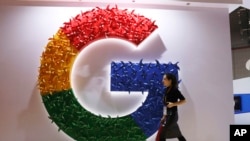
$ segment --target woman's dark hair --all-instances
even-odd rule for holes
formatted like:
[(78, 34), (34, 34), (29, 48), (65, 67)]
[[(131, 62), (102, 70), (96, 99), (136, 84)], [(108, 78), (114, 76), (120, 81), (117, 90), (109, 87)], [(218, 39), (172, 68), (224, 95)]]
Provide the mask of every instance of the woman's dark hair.
[(165, 74), (167, 79), (170, 80), (171, 80), (171, 85), (176, 88), (178, 87), (178, 82), (175, 75), (170, 73), (167, 73)]

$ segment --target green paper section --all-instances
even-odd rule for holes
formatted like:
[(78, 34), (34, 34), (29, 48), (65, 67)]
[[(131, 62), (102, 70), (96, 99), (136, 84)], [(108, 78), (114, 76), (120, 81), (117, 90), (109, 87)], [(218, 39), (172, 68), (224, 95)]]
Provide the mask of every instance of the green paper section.
[(80, 105), (74, 95), (72, 90), (64, 90), (66, 91), (54, 92), (53, 94), (43, 95), (42, 98), (46, 109), (50, 116), (49, 117), (52, 121), (54, 123), (59, 127), (58, 131), (62, 130), (63, 131), (72, 138), (78, 141), (144, 141), (148, 138), (144, 134), (142, 130), (138, 127), (130, 115), (116, 118), (108, 118), (97, 116), (86, 110)]

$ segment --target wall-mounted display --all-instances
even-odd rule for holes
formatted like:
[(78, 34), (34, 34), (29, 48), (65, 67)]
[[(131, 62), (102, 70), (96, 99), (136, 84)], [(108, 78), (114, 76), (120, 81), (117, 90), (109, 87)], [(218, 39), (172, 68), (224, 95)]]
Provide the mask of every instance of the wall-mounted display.
[[(71, 137), (76, 140), (82, 141), (95, 140), (132, 140), (145, 140), (157, 130), (157, 122), (161, 116), (160, 112), (153, 114), (155, 118), (148, 115), (147, 119), (151, 118), (151, 121), (145, 121), (141, 115), (145, 109), (140, 108), (137, 112), (130, 115), (116, 118), (110, 117), (96, 116), (81, 106), (75, 96), (72, 87), (70, 75), (72, 66), (79, 53), (82, 51), (92, 43), (100, 39), (111, 38), (117, 38), (126, 40), (136, 45), (138, 45), (150, 35), (157, 27), (156, 23), (141, 15), (135, 13), (135, 11), (130, 11), (126, 9), (120, 10), (117, 6), (112, 8), (108, 6), (104, 9), (97, 7), (89, 11), (82, 12), (68, 22), (66, 22), (50, 40), (43, 53), (41, 59), (41, 64), (39, 70), (39, 88), (42, 96), (43, 102), (51, 120), (58, 126), (58, 131), (62, 130)], [(160, 64), (157, 60), (157, 64), (146, 64), (151, 68), (147, 70), (143, 69), (145, 71), (151, 70), (152, 72), (151, 77), (156, 77), (155, 84), (160, 83), (159, 78), (156, 73), (162, 74), (160, 67), (164, 67), (168, 66), (172, 69), (165, 69), (177, 74), (178, 67), (177, 64)], [(150, 90), (152, 95), (148, 97), (143, 106), (143, 108), (152, 108), (147, 106), (152, 102), (157, 93), (159, 98), (159, 91), (152, 87), (148, 89)], [(113, 74), (118, 74), (121, 72), (114, 73), (115, 67), (113, 66)], [(144, 76), (138, 79), (146, 78), (146, 74), (141, 74)], [(111, 63), (112, 65), (122, 65), (118, 63)], [(117, 77), (111, 76), (112, 81)], [(134, 64), (134, 69), (139, 65)], [(147, 80), (147, 83), (154, 83)], [(159, 102), (156, 97), (155, 102)], [(144, 64), (138, 64), (142, 67)], [(140, 70), (134, 70), (142, 73)], [(175, 66), (174, 70), (171, 66)], [(111, 89), (115, 89), (114, 85)], [(161, 108), (162, 106), (157, 107)]]

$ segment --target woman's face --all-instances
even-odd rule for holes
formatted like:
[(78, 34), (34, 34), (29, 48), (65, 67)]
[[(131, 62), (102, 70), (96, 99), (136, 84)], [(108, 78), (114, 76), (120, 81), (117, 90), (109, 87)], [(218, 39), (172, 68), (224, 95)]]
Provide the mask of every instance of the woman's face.
[(167, 87), (171, 86), (172, 81), (168, 79), (166, 75), (165, 76), (164, 74), (163, 79), (162, 81), (164, 86)]

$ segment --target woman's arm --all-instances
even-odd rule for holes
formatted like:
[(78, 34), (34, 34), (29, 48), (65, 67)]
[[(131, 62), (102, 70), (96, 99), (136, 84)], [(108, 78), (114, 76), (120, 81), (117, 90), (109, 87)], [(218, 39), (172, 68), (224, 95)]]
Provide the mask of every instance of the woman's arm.
[(181, 105), (187, 102), (186, 101), (184, 98), (184, 100), (180, 100), (177, 102), (173, 102), (175, 103), (169, 102), (170, 103), (166, 106), (169, 108), (173, 108), (172, 107)]
[(164, 124), (166, 120), (167, 113), (167, 109), (165, 105), (163, 108), (163, 117), (161, 119), (161, 124)]

